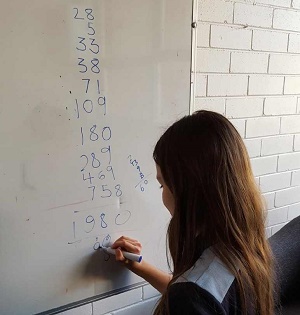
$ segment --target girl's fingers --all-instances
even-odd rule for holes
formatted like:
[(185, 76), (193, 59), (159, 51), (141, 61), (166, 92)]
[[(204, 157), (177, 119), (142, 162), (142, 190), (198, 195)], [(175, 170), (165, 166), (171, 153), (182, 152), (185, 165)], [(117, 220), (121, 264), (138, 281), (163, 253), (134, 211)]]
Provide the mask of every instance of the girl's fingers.
[(115, 252), (115, 256), (117, 261), (124, 261), (125, 259), (125, 257), (124, 257), (120, 248), (116, 248)]
[(141, 250), (142, 247), (140, 243), (136, 240), (132, 239), (122, 236), (112, 244), (111, 248), (115, 249), (120, 247), (125, 250), (129, 252), (139, 254)]
[(127, 241), (123, 240), (121, 241), (116, 241), (111, 247), (116, 249), (120, 247), (125, 250), (132, 253), (139, 254), (141, 250), (141, 246), (138, 242), (138, 244), (133, 244)]
[(135, 243), (139, 241), (134, 239), (133, 239), (126, 236), (122, 236), (115, 241), (125, 240), (133, 243)]

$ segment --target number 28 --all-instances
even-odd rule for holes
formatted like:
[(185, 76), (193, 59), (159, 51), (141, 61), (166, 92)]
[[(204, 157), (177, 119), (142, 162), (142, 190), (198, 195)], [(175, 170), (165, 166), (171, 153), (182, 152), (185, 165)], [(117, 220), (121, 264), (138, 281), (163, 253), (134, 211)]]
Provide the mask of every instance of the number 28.
[[(86, 17), (89, 20), (94, 20), (94, 16), (92, 14), (93, 10), (89, 8), (87, 8), (85, 9)], [(86, 19), (84, 17), (80, 17), (79, 15), (79, 11), (78, 8), (73, 8), (73, 9), (75, 12), (74, 19), (82, 20)]]

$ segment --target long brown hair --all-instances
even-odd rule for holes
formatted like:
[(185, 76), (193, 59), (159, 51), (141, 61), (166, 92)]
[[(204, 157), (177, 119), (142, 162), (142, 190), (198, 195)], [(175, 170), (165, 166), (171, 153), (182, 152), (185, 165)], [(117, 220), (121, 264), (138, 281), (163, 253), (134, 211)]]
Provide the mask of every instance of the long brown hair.
[[(169, 249), (173, 264), (173, 277), (169, 286), (183, 273), (193, 266), (205, 248), (212, 245), (215, 253), (223, 262), (236, 278), (240, 301), (243, 313), (247, 315), (250, 306), (252, 312), (262, 315), (273, 315), (273, 271), (271, 252), (265, 236), (264, 223), (264, 203), (254, 178), (246, 148), (240, 135), (231, 123), (223, 116), (217, 113), (201, 110), (189, 116), (184, 117), (169, 127), (156, 144), (153, 155), (155, 161), (160, 167), (164, 181), (171, 191), (175, 200), (175, 210), (169, 225), (167, 237)], [(163, 295), (156, 309), (154, 314), (168, 314), (168, 307), (167, 290)]]

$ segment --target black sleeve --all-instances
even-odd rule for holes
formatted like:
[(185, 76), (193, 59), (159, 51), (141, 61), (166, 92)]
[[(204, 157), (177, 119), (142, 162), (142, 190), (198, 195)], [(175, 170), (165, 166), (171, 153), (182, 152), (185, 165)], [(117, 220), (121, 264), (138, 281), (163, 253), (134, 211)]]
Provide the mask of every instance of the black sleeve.
[(176, 283), (171, 285), (168, 291), (168, 297), (169, 303), (170, 315), (187, 315), (185, 314), (194, 315), (226, 315), (225, 311), (221, 304), (208, 292), (197, 285), (191, 282), (185, 282), (181, 283)]

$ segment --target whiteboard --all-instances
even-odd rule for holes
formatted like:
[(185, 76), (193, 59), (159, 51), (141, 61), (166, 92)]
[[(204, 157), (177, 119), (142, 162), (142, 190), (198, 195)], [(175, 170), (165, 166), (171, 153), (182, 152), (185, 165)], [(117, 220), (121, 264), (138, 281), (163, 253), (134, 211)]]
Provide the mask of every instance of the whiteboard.
[(144, 259), (165, 269), (165, 236), (169, 215), (162, 205), (159, 186), (155, 178), (155, 167), (152, 157), (153, 148), (159, 136), (170, 123), (189, 112), (192, 1), (168, 0), (110, 0), (78, 1), (10, 0), (1, 2), (0, 19), (1, 63), (0, 82), (0, 137), (1, 155), (0, 172), (1, 176), (0, 195), (0, 314), (21, 314), (50, 313), (110, 295), (142, 284), (143, 280), (121, 267), (110, 257), (97, 249), (100, 243), (106, 245), (122, 235), (126, 235), (142, 240)]

